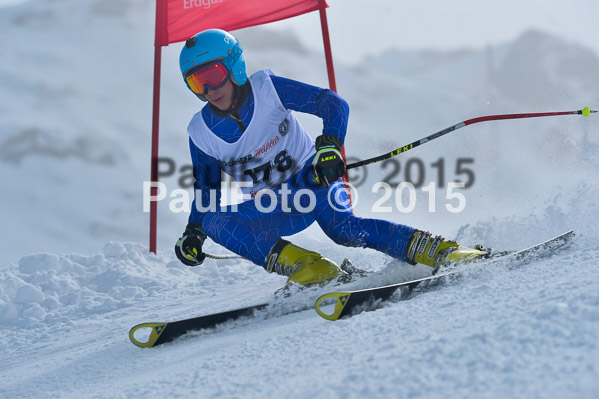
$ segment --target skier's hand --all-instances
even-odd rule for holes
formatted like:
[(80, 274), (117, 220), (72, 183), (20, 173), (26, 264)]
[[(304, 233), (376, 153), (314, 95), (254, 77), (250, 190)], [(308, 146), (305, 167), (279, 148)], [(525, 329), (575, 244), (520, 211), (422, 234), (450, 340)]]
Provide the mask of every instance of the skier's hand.
[(316, 138), (316, 154), (312, 163), (312, 177), (315, 183), (316, 183), (327, 189), (333, 183), (344, 175), (346, 169), (344, 161), (340, 151), (342, 145), (341, 141), (338, 137), (330, 135), (322, 135)]
[(178, 241), (175, 246), (175, 252), (178, 259), (187, 266), (197, 266), (202, 264), (205, 258), (205, 256), (202, 250), (202, 246), (206, 238), (206, 235), (199, 224), (195, 223), (188, 223), (182, 237)]

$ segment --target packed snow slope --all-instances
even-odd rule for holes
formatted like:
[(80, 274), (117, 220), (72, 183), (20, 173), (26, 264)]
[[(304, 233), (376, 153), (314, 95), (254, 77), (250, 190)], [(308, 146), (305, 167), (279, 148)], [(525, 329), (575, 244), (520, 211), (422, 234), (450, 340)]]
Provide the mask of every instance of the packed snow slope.
[[(598, 117), (567, 117), (495, 122), (467, 127), (405, 154), (400, 164), (371, 165), (352, 176), (360, 184), (356, 214), (391, 219), (459, 239), (466, 244), (480, 243), (502, 249), (519, 249), (572, 228), (578, 232), (573, 246), (559, 255), (518, 268), (483, 266), (478, 274), (466, 269), (460, 281), (343, 321), (327, 322), (312, 310), (227, 324), (209, 332), (192, 334), (160, 347), (142, 350), (129, 343), (128, 329), (141, 322), (168, 321), (269, 301), (285, 280), (243, 260), (209, 261), (197, 268), (186, 268), (176, 260), (170, 248), (185, 226), (187, 213), (172, 213), (166, 200), (159, 204), (159, 254), (149, 254), (146, 246), (148, 215), (142, 211), (142, 181), (148, 180), (152, 66), (153, 3), (145, 1), (54, 0), (33, 2), (0, 10), (0, 80), (4, 92), (0, 99), (0, 177), (4, 184), (0, 230), (0, 398), (262, 397), (525, 398), (599, 398), (599, 244)], [(351, 105), (351, 119), (346, 145), (349, 156), (362, 159), (389, 151), (465, 119), (488, 114), (569, 110), (599, 106), (599, 58), (586, 48), (539, 32), (530, 32), (513, 42), (494, 47), (448, 52), (390, 50), (352, 65), (336, 64), (339, 90)], [(182, 84), (177, 65), (179, 45), (164, 49), (160, 153), (176, 162), (174, 175), (162, 178), (170, 192), (188, 180), (187, 121), (201, 106)], [(251, 72), (268, 67), (279, 75), (326, 86), (323, 56), (304, 49), (294, 36), (261, 29), (239, 31)], [(346, 257), (365, 269), (383, 272), (386, 284), (426, 276), (430, 269), (406, 266), (372, 250), (337, 247), (315, 226), (292, 238), (295, 243), (321, 252), (338, 261)], [(422, 175), (424, 185), (436, 181), (434, 198), (418, 187), (412, 212), (401, 212), (392, 198), (384, 203), (392, 212), (374, 212), (372, 205), (384, 195), (370, 189), (377, 181), (417, 180)], [(471, 179), (471, 187), (460, 191), (468, 201), (462, 213), (448, 212), (447, 182)], [(304, 124), (315, 137), (322, 124), (315, 118), (301, 116)], [(223, 254), (225, 250), (208, 241), (206, 251)], [(295, 305), (313, 303), (312, 296), (298, 296)], [(409, 202), (408, 192), (403, 193), (403, 206)]]
[[(582, 237), (570, 250), (560, 256), (512, 270), (505, 267), (484, 269), (452, 285), (420, 294), (408, 301), (389, 304), (381, 309), (331, 323), (321, 318), (312, 310), (266, 319), (238, 321), (208, 332), (193, 334), (157, 348), (141, 349), (129, 343), (127, 332), (136, 323), (169, 320), (216, 312), (267, 300), (284, 279), (266, 274), (245, 263), (183, 268), (167, 254), (150, 255), (142, 244), (109, 243), (99, 255), (28, 255), (0, 274), (3, 324), (0, 345), (3, 361), (0, 367), (0, 397), (70, 398), (249, 397), (288, 397), (491, 398), (517, 397), (536, 398), (576, 397), (592, 399), (599, 393), (596, 377), (599, 366), (599, 272), (599, 248)], [(387, 267), (390, 277), (398, 278), (403, 266), (391, 263)], [(380, 256), (372, 255), (371, 264), (386, 261)]]

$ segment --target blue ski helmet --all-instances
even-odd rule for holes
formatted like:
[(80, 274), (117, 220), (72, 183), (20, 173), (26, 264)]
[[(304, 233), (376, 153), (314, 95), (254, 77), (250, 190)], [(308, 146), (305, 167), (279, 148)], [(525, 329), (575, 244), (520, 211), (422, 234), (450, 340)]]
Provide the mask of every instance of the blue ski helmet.
[[(237, 39), (229, 33), (220, 29), (209, 29), (199, 33), (187, 40), (180, 54), (180, 63), (181, 73), (189, 89), (186, 79), (198, 66), (216, 61), (221, 61), (234, 84), (240, 86), (246, 83), (247, 79), (245, 60), (242, 47)], [(206, 101), (205, 96), (194, 93), (201, 101)]]

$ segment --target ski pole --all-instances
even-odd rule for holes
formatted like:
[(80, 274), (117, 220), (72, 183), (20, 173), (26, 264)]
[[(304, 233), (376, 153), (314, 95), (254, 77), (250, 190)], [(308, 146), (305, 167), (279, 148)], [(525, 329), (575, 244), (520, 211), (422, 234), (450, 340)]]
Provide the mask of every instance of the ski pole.
[(389, 153), (347, 165), (345, 169), (350, 169), (382, 161), (398, 155), (449, 133), (462, 127), (481, 122), (497, 120), (515, 119), (541, 117), (565, 115), (582, 115), (589, 118), (590, 113), (597, 113), (597, 110), (590, 110), (588, 106), (583, 109), (575, 111), (553, 112), (514, 114), (507, 114), (484, 116), (470, 119), (459, 123), (423, 138), (401, 147)]
[[(345, 169), (350, 169), (382, 161), (398, 155), (449, 133), (460, 128), (473, 124), (481, 122), (497, 120), (515, 119), (541, 117), (567, 115), (582, 115), (589, 118), (590, 113), (597, 113), (597, 110), (590, 110), (588, 106), (583, 109), (575, 111), (552, 112), (538, 113), (510, 114), (493, 115), (474, 118), (464, 121), (423, 138), (401, 147), (389, 153), (347, 165)], [(236, 255), (212, 255), (204, 252), (206, 258), (217, 260), (236, 259), (243, 259), (243, 257)]]
[[(247, 260), (248, 259), (241, 257), (243, 256), (235, 255), (214, 255), (206, 253), (203, 253), (206, 259), (218, 260), (237, 259), (243, 259)], [(190, 267), (200, 266), (198, 265), (194, 265)]]
[(236, 259), (242, 259), (242, 257), (238, 255), (214, 255), (206, 253), (204, 253), (205, 257), (211, 259), (217, 260)]

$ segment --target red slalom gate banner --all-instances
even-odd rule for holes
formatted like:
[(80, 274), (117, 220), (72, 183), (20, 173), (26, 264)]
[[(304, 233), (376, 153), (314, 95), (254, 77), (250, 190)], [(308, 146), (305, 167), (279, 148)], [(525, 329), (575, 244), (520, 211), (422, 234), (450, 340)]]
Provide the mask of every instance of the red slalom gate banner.
[(289, 18), (328, 7), (324, 0), (175, 0), (157, 0), (157, 12), (155, 46), (165, 46), (169, 44), (186, 40), (195, 34), (206, 29), (217, 28), (230, 31), (252, 26), (260, 25)]

